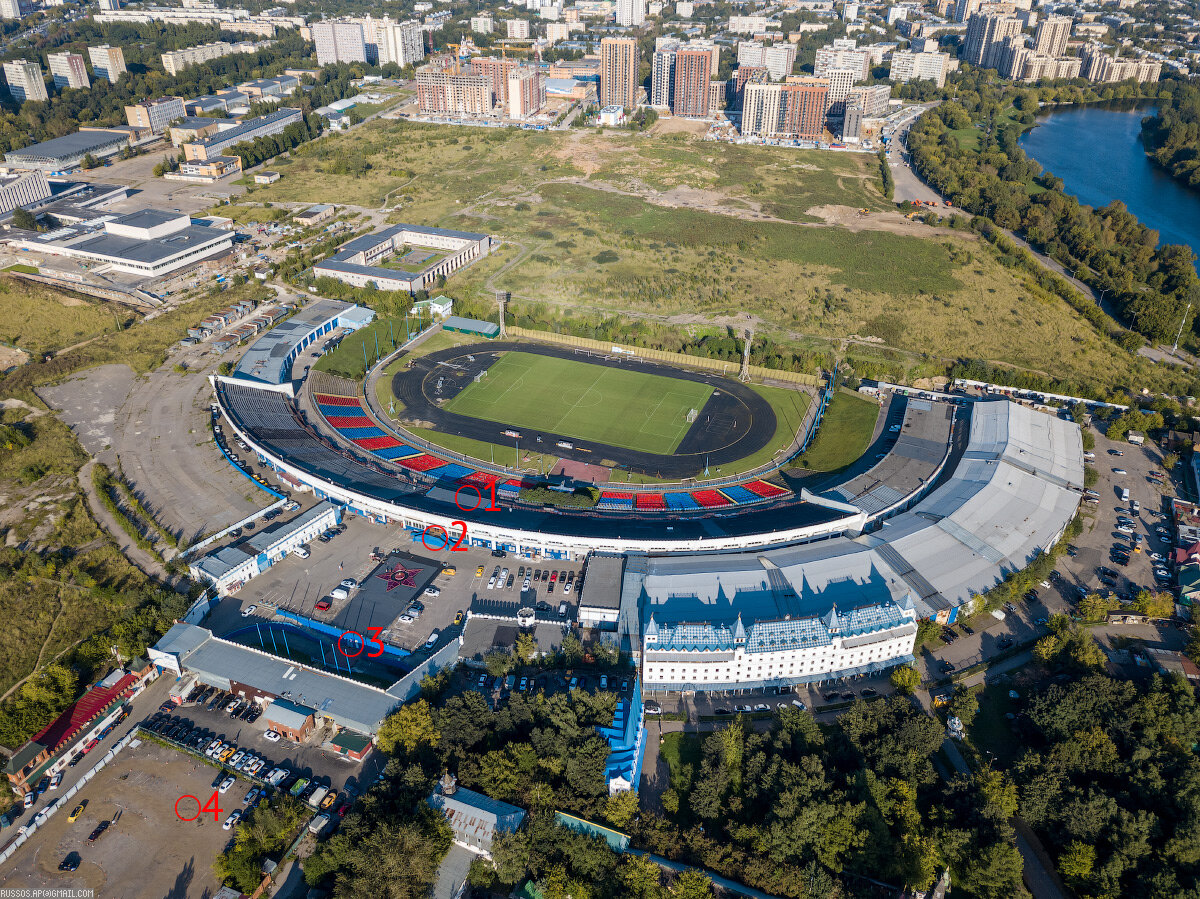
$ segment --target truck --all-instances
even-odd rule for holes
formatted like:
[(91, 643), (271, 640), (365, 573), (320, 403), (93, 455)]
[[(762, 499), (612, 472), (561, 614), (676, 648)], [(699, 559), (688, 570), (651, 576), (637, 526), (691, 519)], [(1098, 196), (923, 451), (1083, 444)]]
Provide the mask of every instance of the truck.
[(505, 691), (511, 693), (516, 683), (516, 676), (510, 673), (506, 678), (504, 684)]
[(1123, 487), (1122, 490), (1121, 497), (1122, 501), (1127, 502), (1130, 497), (1130, 492), (1128, 487)]
[(310, 781), (306, 778), (298, 779), (289, 792), (292, 797), (298, 797), (304, 790)]
[(325, 814), (314, 816), (308, 827), (309, 832), (317, 836), (321, 834), (329, 824), (330, 820), (329, 816)]
[(323, 786), (319, 786), (307, 800), (308, 804), (315, 809), (320, 807), (321, 802), (329, 792), (328, 787)]

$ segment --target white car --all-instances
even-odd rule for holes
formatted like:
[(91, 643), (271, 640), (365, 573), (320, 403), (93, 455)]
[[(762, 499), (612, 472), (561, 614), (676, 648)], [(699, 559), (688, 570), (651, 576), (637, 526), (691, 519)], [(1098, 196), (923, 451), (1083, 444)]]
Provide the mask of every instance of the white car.
[(49, 785), (48, 789), (52, 790), (56, 789), (60, 786), (63, 779), (63, 775), (62, 772), (57, 772), (53, 777)]
[(245, 753), (241, 750), (237, 750), (228, 761), (228, 765), (236, 770), (241, 760), (245, 757)]
[(292, 555), (302, 559), (306, 559), (309, 558), (310, 554), (309, 550), (303, 546), (299, 546), (292, 550)]
[(222, 829), (228, 831), (239, 823), (242, 813), (240, 809), (234, 811), (227, 817), (222, 825)]
[(205, 755), (208, 757), (212, 757), (223, 743), (220, 739), (213, 739), (210, 743), (205, 751)]
[(437, 643), (440, 637), (440, 631), (434, 630), (426, 642), (426, 648), (433, 648)]
[(294, 501), (290, 501), (282, 507), (283, 511), (295, 511), (300, 508), (300, 504)]
[(332, 589), (329, 594), (332, 598), (340, 600), (349, 598), (349, 592), (346, 588), (339, 586)]
[(428, 596), (435, 597), (440, 595), (441, 591), (438, 587), (431, 585), (424, 589), (423, 593)]
[(487, 587), (490, 590), (494, 588), (496, 583), (496, 577), (492, 576), (489, 580)]
[(235, 778), (233, 776), (229, 776), (223, 781), (218, 788), (218, 792), (222, 794), (226, 793), (235, 782)]
[(23, 807), (26, 809), (30, 808), (34, 805), (36, 798), (35, 794), (32, 791), (25, 794), (23, 800)]
[(273, 743), (277, 742), (281, 739), (281, 735), (279, 733), (272, 730), (268, 730), (264, 735), (264, 739)]
[(406, 613), (399, 616), (398, 621), (402, 624), (406, 624), (411, 623), (415, 620), (413, 616)]
[(257, 788), (252, 788), (246, 795), (243, 800), (243, 804), (249, 804), (254, 802), (258, 798), (259, 792)]
[(348, 590), (352, 590), (358, 587), (357, 582), (353, 579), (348, 578), (342, 580), (339, 585), (339, 586)]
[(759, 703), (754, 706), (755, 711), (759, 712), (763, 712), (770, 711), (770, 706), (764, 703)]
[(807, 710), (807, 707), (805, 703), (797, 699), (792, 699), (791, 704), (800, 710), (803, 711)]
[(257, 605), (252, 604), (243, 609), (241, 613), (241, 617), (248, 617), (253, 614), (257, 611)]

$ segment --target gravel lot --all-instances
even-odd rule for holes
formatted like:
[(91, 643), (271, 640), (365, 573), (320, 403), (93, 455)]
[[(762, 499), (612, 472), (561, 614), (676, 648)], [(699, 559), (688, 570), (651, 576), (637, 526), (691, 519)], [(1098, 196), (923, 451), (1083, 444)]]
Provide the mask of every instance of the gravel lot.
[[(221, 886), (212, 872), (211, 863), (233, 836), (208, 815), (188, 824), (178, 818), (173, 807), (181, 795), (195, 795), (203, 805), (212, 796), (215, 770), (181, 753), (146, 740), (132, 744), (98, 774), (77, 797), (88, 801), (85, 810), (76, 822), (68, 822), (69, 811), (60, 811), (25, 844), (0, 876), (0, 888), (90, 888), (96, 897), (181, 897), (210, 895)], [(221, 822), (233, 808), (238, 808), (250, 785), (242, 781), (220, 797)], [(71, 852), (77, 852), (83, 860), (75, 873), (58, 872), (58, 864)], [(103, 820), (109, 820), (120, 811), (120, 818), (94, 843), (87, 843), (88, 834)], [(195, 810), (196, 804), (187, 799), (180, 806), (189, 817)]]

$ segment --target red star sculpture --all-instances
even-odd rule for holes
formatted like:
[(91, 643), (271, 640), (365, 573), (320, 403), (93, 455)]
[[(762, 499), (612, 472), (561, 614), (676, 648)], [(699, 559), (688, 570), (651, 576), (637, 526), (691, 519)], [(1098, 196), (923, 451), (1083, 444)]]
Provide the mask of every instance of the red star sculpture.
[(387, 583), (386, 590), (388, 592), (398, 586), (415, 587), (415, 576), (421, 569), (409, 569), (398, 563), (392, 568), (376, 575)]

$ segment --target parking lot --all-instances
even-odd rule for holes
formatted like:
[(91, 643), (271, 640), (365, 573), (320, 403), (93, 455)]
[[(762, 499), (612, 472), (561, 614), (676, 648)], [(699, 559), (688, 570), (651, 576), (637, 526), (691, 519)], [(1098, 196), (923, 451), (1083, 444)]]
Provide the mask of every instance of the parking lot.
[[(236, 596), (222, 600), (205, 624), (221, 635), (248, 625), (241, 612), (254, 605), (253, 615), (270, 619), (278, 608), (366, 633), (365, 628), (372, 625), (386, 628), (385, 641), (410, 650), (423, 648), (431, 633), (452, 627), (459, 612), (466, 613), (474, 601), (526, 606), (556, 613), (564, 601), (567, 605), (565, 620), (576, 621), (581, 564), (558, 561), (542, 562), (511, 556), (496, 559), (487, 548), (469, 548), (461, 552), (434, 551), (439, 541), (414, 542), (411, 533), (398, 526), (385, 527), (352, 514), (344, 520), (346, 531), (325, 544), (314, 540), (309, 546), (309, 558), (288, 557), (247, 583)], [(399, 564), (420, 570), (414, 581), (416, 588), (396, 587), (406, 599), (410, 594), (421, 604), (420, 616), (411, 621), (402, 620), (405, 608), (389, 609), (399, 613), (386, 624), (376, 618), (386, 614), (375, 587), (354, 591), (346, 599), (334, 599), (328, 611), (317, 611), (315, 605), (346, 578), (363, 585), (385, 573), (371, 556), (376, 549), (390, 554), (386, 568)], [(487, 589), (493, 570), (510, 569), (505, 581)], [(544, 574), (525, 591), (521, 569)], [(576, 576), (569, 593), (565, 593), (559, 578)], [(426, 586), (436, 588), (438, 595), (426, 595)], [(550, 572), (556, 575), (551, 593)]]
[[(250, 785), (242, 781), (219, 799), (219, 821), (214, 822), (211, 813), (189, 823), (175, 815), (175, 802), (183, 795), (196, 796), (202, 805), (212, 796), (215, 770), (184, 754), (144, 739), (128, 746), (78, 794), (87, 806), (75, 822), (68, 821), (71, 809), (62, 810), (43, 825), (0, 872), (0, 889), (91, 889), (96, 897), (179, 896), (212, 895), (220, 886), (211, 868), (213, 860), (233, 837), (232, 831), (222, 831), (221, 823), (232, 809), (239, 808)], [(75, 872), (60, 872), (57, 867), (71, 853), (78, 853), (79, 867)], [(88, 843), (88, 835), (102, 822), (119, 816), (94, 843)], [(197, 805), (184, 799), (180, 809), (190, 805), (189, 818)]]
[(318, 781), (338, 791), (359, 791), (376, 778), (382, 769), (383, 757), (374, 750), (361, 764), (323, 750), (320, 745), (332, 734), (326, 731), (317, 731), (304, 743), (298, 744), (285, 740), (274, 742), (266, 739), (268, 712), (254, 721), (231, 717), (224, 709), (233, 696), (217, 691), (201, 703), (187, 702), (171, 713), (192, 726), (207, 731), (213, 739), (218, 738), (242, 751), (252, 753), (266, 762), (259, 772), (260, 776), (277, 766), (287, 768), (290, 775)]

